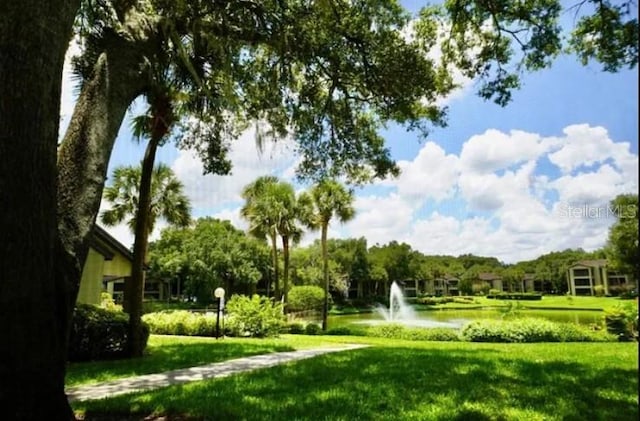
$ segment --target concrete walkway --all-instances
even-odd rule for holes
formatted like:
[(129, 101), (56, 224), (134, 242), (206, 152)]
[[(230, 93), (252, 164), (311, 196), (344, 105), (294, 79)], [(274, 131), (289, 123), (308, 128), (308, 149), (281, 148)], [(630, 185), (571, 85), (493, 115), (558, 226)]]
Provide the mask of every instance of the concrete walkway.
[(368, 345), (345, 345), (338, 347), (332, 347), (286, 352), (280, 352), (230, 360), (223, 362), (188, 368), (169, 371), (161, 373), (137, 376), (101, 383), (67, 388), (66, 392), (70, 402), (105, 398), (129, 393), (154, 389), (171, 385), (229, 376), (237, 373), (269, 367), (288, 362), (305, 359), (328, 353), (350, 350), (366, 347)]

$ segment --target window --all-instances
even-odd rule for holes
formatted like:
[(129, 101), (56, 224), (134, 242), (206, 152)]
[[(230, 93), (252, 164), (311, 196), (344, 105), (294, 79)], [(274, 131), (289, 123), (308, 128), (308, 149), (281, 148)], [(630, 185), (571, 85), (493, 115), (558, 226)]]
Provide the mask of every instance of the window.
[(574, 277), (588, 277), (590, 276), (589, 271), (589, 269), (584, 269), (580, 268), (582, 269), (573, 269), (573, 273)]
[(574, 281), (575, 286), (585, 286), (590, 287), (590, 279), (588, 278), (575, 278)]

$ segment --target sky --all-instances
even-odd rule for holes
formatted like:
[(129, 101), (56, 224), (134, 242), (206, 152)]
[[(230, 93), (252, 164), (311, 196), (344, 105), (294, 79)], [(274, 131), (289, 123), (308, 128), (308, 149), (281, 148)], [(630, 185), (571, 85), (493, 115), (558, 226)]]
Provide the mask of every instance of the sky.
[[(366, 238), (369, 246), (395, 241), (404, 242), (422, 253), (455, 256), (468, 253), (495, 257), (505, 263), (530, 260), (549, 252), (575, 247), (590, 251), (605, 246), (609, 228), (615, 220), (607, 204), (619, 193), (638, 193), (638, 70), (634, 69), (612, 74), (603, 72), (597, 63), (583, 67), (573, 56), (561, 56), (549, 69), (524, 75), (521, 88), (513, 93), (513, 101), (504, 108), (477, 97), (475, 81), (463, 81), (463, 87), (444, 100), (449, 109), (447, 127), (433, 129), (426, 141), (394, 124), (381, 132), (402, 171), (398, 178), (381, 180), (355, 191), (356, 217), (346, 224), (332, 223), (329, 238)], [(248, 226), (239, 216), (241, 188), (262, 175), (274, 175), (294, 183), (296, 158), (289, 140), (268, 146), (261, 155), (256, 149), (254, 132), (250, 129), (234, 142), (230, 154), (234, 168), (229, 176), (203, 176), (201, 164), (191, 151), (178, 150), (169, 145), (158, 150), (157, 161), (169, 164), (183, 184), (192, 204), (194, 217), (210, 216), (229, 220), (241, 230)], [(144, 145), (135, 143), (130, 128), (131, 116), (126, 116), (111, 158), (109, 173), (118, 165), (137, 165), (143, 157)], [(75, 90), (67, 64), (61, 101), (61, 130), (63, 134), (73, 109)], [(133, 236), (125, 224), (105, 228), (126, 246), (133, 245)], [(305, 234), (301, 246), (307, 245), (320, 237), (318, 232)], [(409, 10), (415, 11), (422, 2), (402, 1)], [(159, 221), (151, 239), (158, 238), (164, 223)]]

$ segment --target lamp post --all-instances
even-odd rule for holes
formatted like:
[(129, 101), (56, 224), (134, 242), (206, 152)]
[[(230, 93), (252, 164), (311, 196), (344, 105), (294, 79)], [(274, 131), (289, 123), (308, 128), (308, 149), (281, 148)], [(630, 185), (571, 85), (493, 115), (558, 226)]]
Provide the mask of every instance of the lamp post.
[(220, 287), (217, 287), (214, 292), (214, 296), (217, 300), (216, 326), (216, 338), (217, 340), (220, 336), (220, 314), (223, 310), (223, 301), (225, 293), (224, 289)]

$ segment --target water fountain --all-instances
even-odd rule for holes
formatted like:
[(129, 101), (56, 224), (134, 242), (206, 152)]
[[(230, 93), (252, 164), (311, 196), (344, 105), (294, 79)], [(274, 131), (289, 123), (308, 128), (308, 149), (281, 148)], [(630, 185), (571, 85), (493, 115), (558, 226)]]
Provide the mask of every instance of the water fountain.
[(407, 326), (429, 328), (437, 327), (460, 328), (461, 324), (449, 322), (441, 322), (419, 317), (414, 310), (406, 301), (404, 295), (400, 286), (395, 281), (391, 284), (389, 299), (389, 308), (379, 305), (375, 310), (385, 319), (381, 321), (370, 320), (365, 323), (369, 324), (394, 323), (398, 323)]
[(394, 281), (390, 287), (389, 302), (389, 307), (388, 309), (381, 305), (376, 308), (377, 312), (387, 321), (405, 321), (417, 319), (416, 314), (412, 307), (406, 303), (402, 290), (398, 284)]

